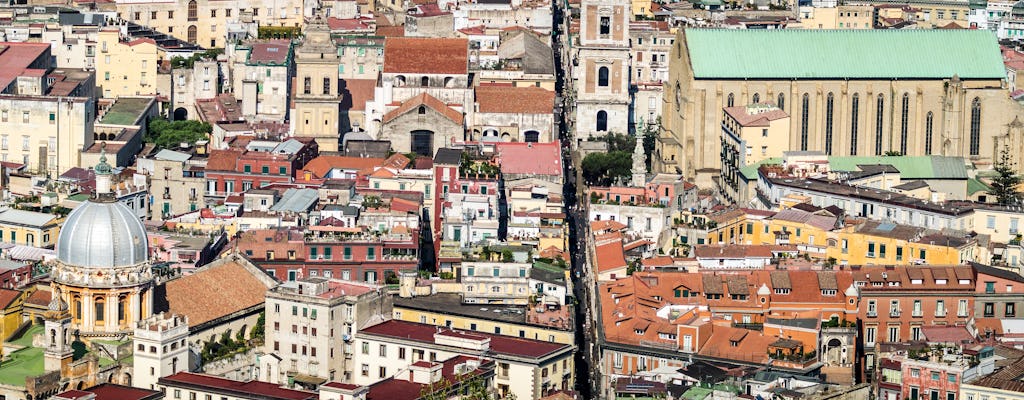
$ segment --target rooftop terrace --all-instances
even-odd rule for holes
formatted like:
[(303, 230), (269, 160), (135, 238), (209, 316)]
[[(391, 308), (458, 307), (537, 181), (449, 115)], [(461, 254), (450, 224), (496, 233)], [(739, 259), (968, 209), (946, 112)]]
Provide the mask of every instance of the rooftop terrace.
[(135, 125), (146, 111), (153, 99), (149, 98), (121, 97), (117, 99), (115, 103), (110, 107), (98, 122), (102, 124), (121, 125)]

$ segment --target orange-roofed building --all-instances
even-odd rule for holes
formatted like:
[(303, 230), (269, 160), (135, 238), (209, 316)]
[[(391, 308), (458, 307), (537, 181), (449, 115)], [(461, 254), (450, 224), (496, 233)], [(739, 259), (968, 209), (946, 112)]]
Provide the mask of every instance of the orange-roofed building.
[(595, 241), (596, 255), (595, 263), (598, 277), (598, 281), (609, 281), (626, 276), (628, 266), (625, 257), (622, 239), (622, 235), (618, 233), (610, 233), (597, 238)]
[(383, 165), (386, 160), (379, 158), (370, 158), (327, 155), (320, 155), (307, 163), (303, 169), (304, 173), (308, 173), (307, 179), (355, 179), (358, 172), (365, 169)]
[(554, 110), (555, 92), (536, 87), (518, 87), (491, 85), (475, 87), (476, 107), (473, 114), (473, 118), (469, 125), (469, 141), (485, 141), (550, 142), (554, 140)]

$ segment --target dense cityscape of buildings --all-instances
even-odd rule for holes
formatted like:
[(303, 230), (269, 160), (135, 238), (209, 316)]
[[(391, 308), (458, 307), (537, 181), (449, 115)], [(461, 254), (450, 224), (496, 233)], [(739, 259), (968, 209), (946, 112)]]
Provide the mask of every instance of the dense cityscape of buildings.
[(1024, 271), (1022, 174), (1024, 157), (1024, 1), (970, 0), (720, 1), (531, 0), (139, 1), (32, 1), (0, 7), (0, 399), (117, 400), (742, 399), (1022, 400), (1024, 390)]

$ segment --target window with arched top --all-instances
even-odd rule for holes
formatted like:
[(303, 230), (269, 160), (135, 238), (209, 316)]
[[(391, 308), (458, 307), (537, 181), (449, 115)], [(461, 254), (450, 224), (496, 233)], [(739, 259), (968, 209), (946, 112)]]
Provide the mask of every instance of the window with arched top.
[(759, 103), (760, 103), (760, 95), (757, 93), (755, 93), (752, 98), (752, 103), (756, 104)]
[(826, 155), (832, 155), (833, 132), (834, 112), (834, 94), (830, 92), (827, 94), (826, 103), (825, 128), (825, 151)]
[(190, 25), (187, 29), (187, 41), (191, 43), (195, 43), (197, 40), (197, 27), (194, 25)]
[(424, 76), (425, 77), (421, 77), (421, 85), (422, 87), (426, 87), (429, 86), (430, 80), (429, 82), (429, 78)]
[(597, 114), (596, 119), (596, 131), (602, 132), (608, 130), (607, 127), (607, 112), (603, 110), (599, 110)]
[(859, 125), (858, 127), (859, 119), (859, 94), (855, 93), (852, 97), (851, 104), (851, 114), (850, 137), (850, 156), (857, 155), (858, 134)]
[(424, 106), (419, 106), (418, 109), (418, 114), (422, 115), (425, 114), (426, 114), (426, 107)]
[(605, 66), (601, 66), (598, 70), (598, 87), (607, 87), (609, 84), (609, 69)]
[(933, 112), (929, 111), (926, 116), (925, 123), (925, 155), (932, 155), (933, 128)]
[[(801, 100), (801, 138), (800, 145), (801, 151), (806, 151), (808, 147), (809, 125), (808, 127), (809, 117), (809, 93), (804, 93)], [(782, 95), (780, 93), (780, 100)]]
[(102, 324), (105, 318), (105, 299), (102, 297), (96, 297), (94, 300), (95, 310), (94, 315), (94, 319), (96, 323)]
[(879, 94), (876, 101), (875, 142), (875, 155), (881, 155), (883, 148), (883, 129), (884, 99), (884, 95)]
[(188, 21), (197, 21), (197, 4), (196, 0), (189, 0), (187, 7)]
[(785, 97), (784, 93), (779, 93), (777, 97), (777, 104), (778, 108), (785, 110)]
[(979, 98), (975, 97), (972, 102), (971, 107), (969, 149), (969, 155), (976, 156), (980, 154), (980, 134), (981, 112), (981, 103)]
[(909, 113), (909, 93), (904, 93), (902, 97), (901, 108), (900, 144), (900, 151), (901, 155), (907, 155), (908, 139)]
[(728, 97), (727, 98), (727, 107), (733, 107), (735, 98), (733, 93), (729, 93)]

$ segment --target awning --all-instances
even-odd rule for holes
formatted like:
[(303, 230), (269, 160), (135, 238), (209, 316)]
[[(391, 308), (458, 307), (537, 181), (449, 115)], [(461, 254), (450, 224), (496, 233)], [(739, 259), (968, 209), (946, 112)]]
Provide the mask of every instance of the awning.
[(293, 377), (294, 381), (314, 385), (320, 385), (327, 382), (327, 379), (322, 378), (305, 374), (298, 374)]

